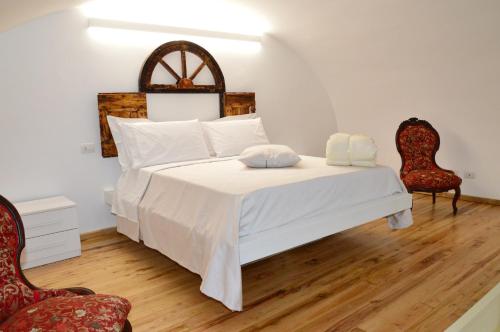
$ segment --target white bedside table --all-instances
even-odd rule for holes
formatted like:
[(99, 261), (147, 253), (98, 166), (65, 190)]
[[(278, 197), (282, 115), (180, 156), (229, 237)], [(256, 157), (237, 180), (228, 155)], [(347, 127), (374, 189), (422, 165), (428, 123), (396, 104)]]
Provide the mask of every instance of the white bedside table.
[(26, 241), (26, 245), (21, 255), (21, 266), (24, 269), (46, 264), (81, 255), (81, 247), (78, 220), (76, 212), (76, 204), (64, 196), (58, 196), (49, 198), (31, 201), (14, 203), (22, 218), (25, 232)]

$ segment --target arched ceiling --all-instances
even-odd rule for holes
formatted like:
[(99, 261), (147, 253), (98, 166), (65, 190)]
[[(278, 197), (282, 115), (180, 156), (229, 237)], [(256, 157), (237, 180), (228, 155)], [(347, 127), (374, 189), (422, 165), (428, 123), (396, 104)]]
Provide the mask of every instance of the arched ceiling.
[[(316, 0), (312, 2), (300, 0), (226, 0), (230, 2), (239, 3), (258, 11), (270, 21), (273, 27), (271, 33), (286, 40), (317, 40), (323, 36), (332, 36), (332, 33), (341, 33), (338, 28), (345, 24), (357, 24), (361, 22), (369, 23), (377, 20), (377, 13), (384, 12), (392, 14), (403, 8), (410, 10), (416, 7), (424, 8), (427, 6), (422, 2), (431, 3), (430, 1), (417, 2), (408, 0), (400, 1), (395, 0), (363, 1), (335, 0)], [(0, 32), (7, 30), (32, 19), (58, 11), (75, 7), (89, 0), (0, 0)], [(365, 23), (359, 28), (362, 29)]]
[[(478, 13), (484, 14), (496, 12), (498, 2), (494, 0), (482, 0), (474, 2), (472, 7), (469, 0), (445, 0), (441, 1), (427, 0), (418, 1), (410, 0), (316, 0), (312, 1), (296, 0), (225, 0), (229, 2), (235, 2), (251, 8), (269, 20), (272, 27), (270, 33), (283, 41), (307, 58), (316, 53), (325, 55), (344, 46), (351, 46), (355, 43), (373, 39), (384, 34), (386, 41), (388, 31), (395, 42), (402, 41), (401, 36), (394, 32), (399, 30), (403, 33), (412, 27), (414, 31), (423, 30), (453, 28), (452, 24), (462, 23), (466, 25), (466, 17)], [(37, 17), (77, 6), (89, 0), (0, 0), (0, 33)], [(418, 35), (404, 37), (415, 37), (418, 44)], [(442, 20), (443, 15), (446, 15), (446, 20)]]
[[(411, 66), (425, 66), (430, 67), (445, 64), (451, 61), (460, 61), (464, 53), (475, 56), (474, 49), (483, 48), (498, 44), (497, 34), (500, 17), (500, 2), (496, 0), (420, 0), (316, 0), (312, 1), (298, 0), (224, 0), (249, 7), (267, 19), (272, 27), (269, 33), (286, 44), (300, 55), (316, 73), (329, 93), (332, 100), (337, 100), (345, 91), (338, 91), (349, 86), (349, 80), (356, 81), (363, 80), (368, 68), (384, 71), (388, 74), (395, 70), (401, 71)], [(79, 5), (86, 0), (0, 0), (0, 32), (40, 16)]]
[(16, 26), (36, 18), (42, 16), (58, 11), (74, 7), (86, 1), (84, 0), (0, 0), (0, 32), (8, 30)]

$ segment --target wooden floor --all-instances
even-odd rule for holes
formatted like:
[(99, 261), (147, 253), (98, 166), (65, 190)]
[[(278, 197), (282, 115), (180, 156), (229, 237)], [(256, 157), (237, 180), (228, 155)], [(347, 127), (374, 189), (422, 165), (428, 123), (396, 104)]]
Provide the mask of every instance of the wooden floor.
[(135, 331), (385, 331), (441, 331), (446, 328), (500, 281), (500, 207), (461, 201), (458, 217), (453, 216), (450, 199), (440, 198), (434, 207), (429, 196), (415, 196), (414, 210), (415, 224), (407, 230), (391, 231), (382, 220), (331, 236), (322, 240), (247, 266), (243, 268), (244, 312), (232, 313), (221, 304), (199, 293), (200, 279), (160, 254), (112, 232), (92, 236), (84, 240), (82, 257), (29, 270), (25, 273), (33, 283), (45, 287), (86, 286), (100, 292), (120, 295), (128, 298), (134, 304), (130, 319)]

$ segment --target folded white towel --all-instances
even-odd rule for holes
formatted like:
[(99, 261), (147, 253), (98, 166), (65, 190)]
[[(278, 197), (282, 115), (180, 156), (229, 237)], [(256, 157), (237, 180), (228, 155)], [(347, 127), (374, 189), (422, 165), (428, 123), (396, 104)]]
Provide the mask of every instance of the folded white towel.
[(374, 167), (376, 166), (377, 148), (373, 139), (370, 137), (362, 135), (351, 135), (349, 142), (349, 153), (352, 166)]
[(349, 150), (349, 143), (350, 135), (345, 133), (335, 133), (337, 134), (331, 135), (327, 143), (326, 150), (326, 157), (328, 165), (335, 165), (346, 166), (350, 165)]
[(344, 133), (337, 133), (329, 137), (326, 148), (326, 159), (328, 165), (347, 166), (351, 165), (355, 166), (370, 167), (376, 167), (377, 147), (373, 139), (367, 136), (361, 135), (351, 135)]

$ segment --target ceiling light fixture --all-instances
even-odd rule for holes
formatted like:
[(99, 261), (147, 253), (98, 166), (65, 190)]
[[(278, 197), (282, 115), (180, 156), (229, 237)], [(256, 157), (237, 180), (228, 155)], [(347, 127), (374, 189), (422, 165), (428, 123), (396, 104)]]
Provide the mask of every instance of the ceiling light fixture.
[(177, 40), (188, 40), (198, 44), (208, 49), (212, 52), (232, 53), (237, 54), (254, 54), (259, 52), (262, 47), (261, 43), (256, 41), (231, 39), (204, 37), (193, 35), (178, 34), (138, 30), (129, 30), (127, 29), (92, 26), (88, 28), (88, 34), (90, 38), (97, 42), (107, 46), (113, 45), (120, 46), (133, 46), (141, 48), (153, 48), (168, 41)]
[(221, 0), (95, 0), (83, 4), (80, 8), (89, 19), (89, 26), (165, 33), (169, 33), (216, 38), (257, 41), (265, 33), (269, 30), (270, 26), (267, 21), (248, 8)]
[(89, 18), (88, 23), (89, 27), (94, 27), (116, 29), (120, 29), (151, 32), (194, 36), (240, 40), (249, 41), (260, 41), (261, 37), (259, 36), (226, 32), (205, 30), (190, 28), (161, 25), (129, 22), (94, 18)]

